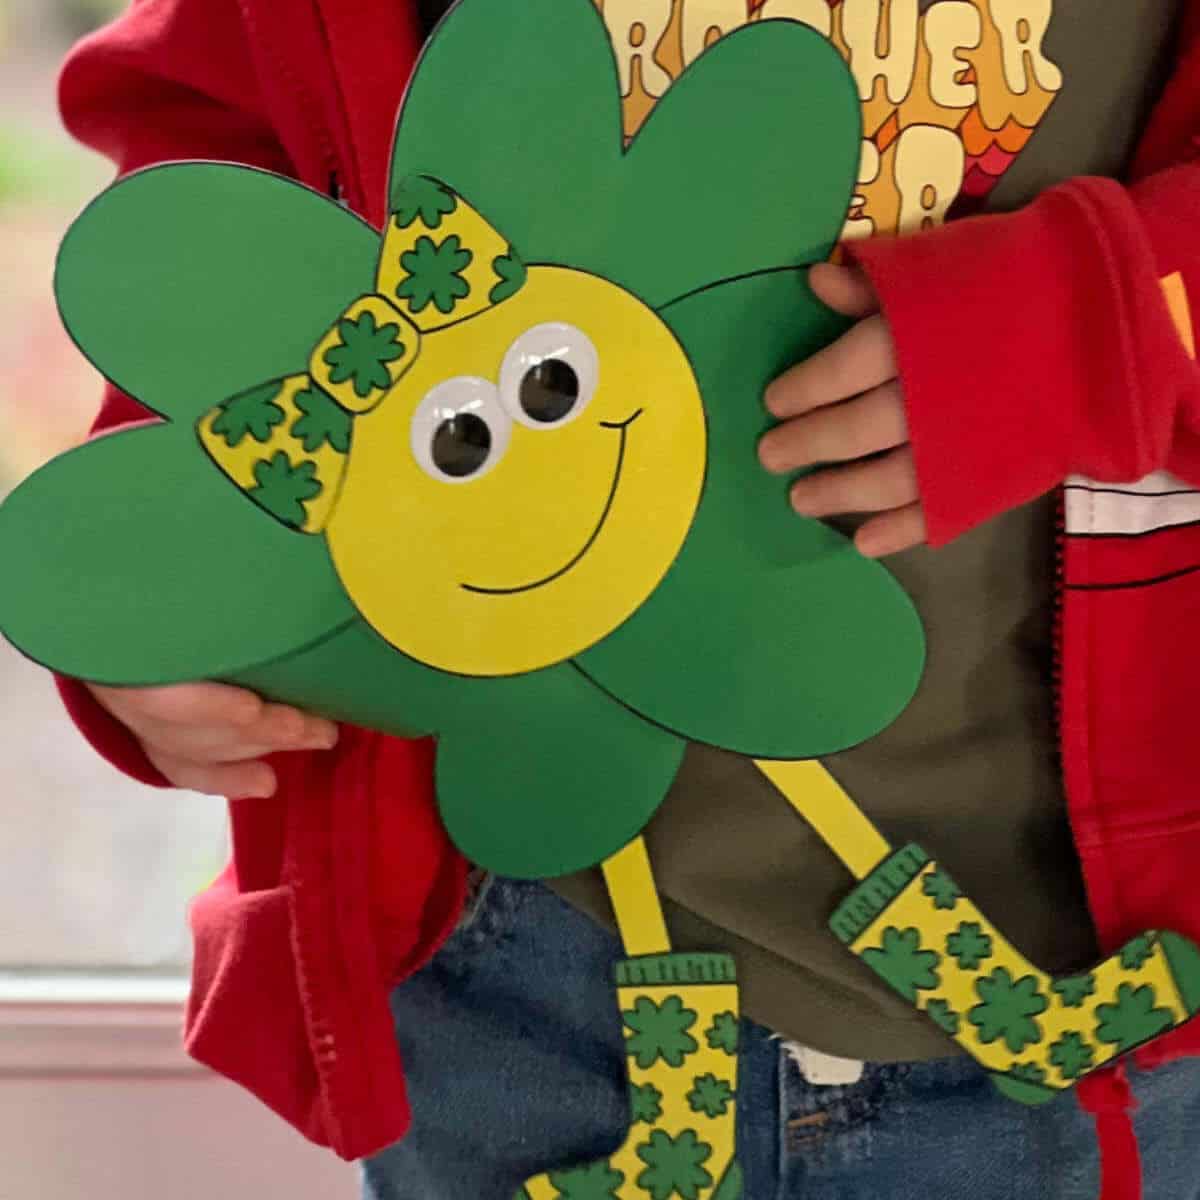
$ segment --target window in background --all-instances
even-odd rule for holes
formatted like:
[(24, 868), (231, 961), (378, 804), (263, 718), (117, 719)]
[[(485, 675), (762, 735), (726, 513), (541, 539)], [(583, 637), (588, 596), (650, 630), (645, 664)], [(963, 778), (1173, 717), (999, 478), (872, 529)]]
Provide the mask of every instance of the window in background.
[[(220, 801), (138, 787), (102, 763), (69, 725), (48, 675), (0, 642), (0, 969), (119, 971), (132, 968), (179, 971), (186, 963), (185, 902), (217, 872), (224, 854), (224, 807)], [(56, 317), (50, 286), (56, 245), (71, 218), (108, 179), (107, 165), (76, 147), (59, 128), (53, 100), (57, 67), (73, 38), (124, 5), (113, 0), (0, 0), (0, 374), (0, 497), (46, 459), (84, 437), (99, 400), (100, 381), (69, 342)], [(20, 587), (0, 571), (0, 587)]]
[[(68, 724), (48, 676), (0, 640), (0, 1197), (200, 1200), (285, 1195), (294, 1200), (337, 1200), (355, 1193), (354, 1171), (327, 1152), (311, 1147), (251, 1096), (185, 1059), (179, 1035), (188, 941), (184, 922), (185, 901), (214, 875), (224, 857), (224, 805), (218, 800), (139, 788), (102, 763)], [(83, 438), (99, 401), (100, 382), (62, 333), (51, 298), (51, 275), (56, 245), (75, 212), (108, 180), (107, 166), (73, 146), (59, 128), (53, 105), (57, 68), (71, 41), (128, 0), (0, 0), (0, 498), (40, 463)], [(0, 588), (21, 586), (0, 565)]]

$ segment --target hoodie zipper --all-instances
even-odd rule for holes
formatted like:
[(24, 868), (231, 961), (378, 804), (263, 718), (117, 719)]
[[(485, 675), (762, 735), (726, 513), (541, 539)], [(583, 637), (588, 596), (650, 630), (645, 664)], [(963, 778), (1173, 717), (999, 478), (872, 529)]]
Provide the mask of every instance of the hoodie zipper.
[[(318, 138), (329, 169), (328, 184), (330, 196), (347, 210), (352, 207), (351, 197), (346, 185), (355, 183), (343, 169), (336, 150), (336, 137), (325, 125), (317, 129), (314, 121), (314, 133)], [(325, 77), (334, 82), (336, 102), (339, 106), (343, 127), (347, 127), (349, 118), (345, 108), (345, 101), (337, 84), (338, 76), (334, 67), (334, 51), (324, 15), (317, 0), (308, 0), (315, 28), (324, 54), (324, 67)], [(353, 160), (352, 143), (348, 141), (349, 153)]]
[[(320, 184), (312, 180), (318, 186), (324, 185), (330, 196), (342, 203), (346, 203), (344, 184), (345, 173), (336, 147), (336, 139), (328, 124), (320, 117), (323, 109), (320, 97), (306, 84), (303, 72), (297, 70), (276, 48), (276, 39), (262, 31), (253, 0), (240, 0), (243, 17), (249, 28), (258, 30), (257, 42), (270, 59), (273, 71), (295, 98), (295, 110), (310, 135), (311, 144), (320, 163)], [(324, 62), (307, 64), (312, 70), (332, 79), (331, 47), (316, 0), (307, 0), (302, 7), (307, 9), (313, 30), (324, 54)], [(298, 10), (293, 16), (300, 17)]]

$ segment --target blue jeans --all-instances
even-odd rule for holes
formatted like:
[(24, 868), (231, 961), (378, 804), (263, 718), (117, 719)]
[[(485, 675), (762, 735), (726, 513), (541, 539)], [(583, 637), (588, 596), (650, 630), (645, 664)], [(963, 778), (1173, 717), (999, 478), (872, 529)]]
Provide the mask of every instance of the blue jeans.
[[(621, 1027), (610, 985), (612, 963), (623, 956), (618, 940), (540, 885), (496, 880), (486, 886), (459, 930), (427, 969), (395, 990), (392, 1003), (409, 1082), (415, 1119), (409, 1137), (364, 1164), (364, 1200), (510, 1200), (524, 1180), (547, 1169), (583, 1163), (612, 1153), (624, 1140), (629, 1120)], [(748, 1022), (743, 1027), (739, 1087), (739, 1152), (747, 1200), (953, 1200), (1098, 1200), (1098, 1152), (1092, 1120), (1070, 1095), (1031, 1110), (999, 1096), (979, 1068), (964, 1056), (922, 1063), (868, 1064), (860, 1082), (849, 1086), (811, 1086), (767, 1030)], [(1133, 1079), (1140, 1106), (1134, 1119), (1145, 1165), (1146, 1200), (1200, 1200), (1200, 1060), (1189, 1060)]]

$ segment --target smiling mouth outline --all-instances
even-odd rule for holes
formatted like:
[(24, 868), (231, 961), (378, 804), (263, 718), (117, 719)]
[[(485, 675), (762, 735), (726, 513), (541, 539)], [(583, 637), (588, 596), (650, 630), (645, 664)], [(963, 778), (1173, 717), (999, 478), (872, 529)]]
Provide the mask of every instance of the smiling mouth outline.
[(514, 595), (538, 589), (556, 581), (574, 568), (588, 553), (599, 537), (607, 522), (613, 507), (623, 472), (629, 429), (644, 412), (644, 408), (639, 408), (631, 416), (620, 422), (600, 421), (601, 428), (620, 430), (620, 441), (616, 465), (610, 490), (603, 510), (593, 531), (584, 545), (566, 564), (548, 576), (534, 582), (514, 587), (496, 588), (482, 587), (465, 583), (460, 584), (461, 589), (474, 594), (489, 595)]

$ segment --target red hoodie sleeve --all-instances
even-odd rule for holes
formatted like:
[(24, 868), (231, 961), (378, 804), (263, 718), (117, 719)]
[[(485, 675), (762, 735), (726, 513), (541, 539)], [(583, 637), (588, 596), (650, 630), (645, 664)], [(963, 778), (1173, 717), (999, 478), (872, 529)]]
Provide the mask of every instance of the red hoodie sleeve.
[(1164, 468), (1200, 485), (1200, 366), (1188, 356), (1161, 290), (1164, 276), (1182, 274), (1195, 322), (1200, 310), (1200, 0), (1193, 0), (1181, 30), (1175, 73), (1148, 129), (1130, 187), (1099, 178), (1073, 179), (1049, 191), (1019, 213), (971, 218), (916, 236), (855, 243), (848, 249), (874, 282), (894, 334), (930, 543), (944, 544), (977, 524), (1042, 495), (1076, 472), (1104, 481), (1127, 482)]
[[(174, 0), (135, 0), (122, 18), (82, 41), (66, 60), (60, 79), (59, 102), (65, 126), (79, 141), (114, 161), (119, 175), (167, 160), (206, 158), (237, 161), (291, 175), (293, 170), (263, 110), (238, 5), (232, 0), (209, 0), (203, 5)], [(105, 759), (137, 780), (157, 786), (168, 786), (130, 732), (97, 703), (89, 690), (77, 680), (59, 677), (57, 683), (69, 713), (84, 736)], [(106, 387), (94, 431), (146, 418), (145, 409), (112, 387)]]

